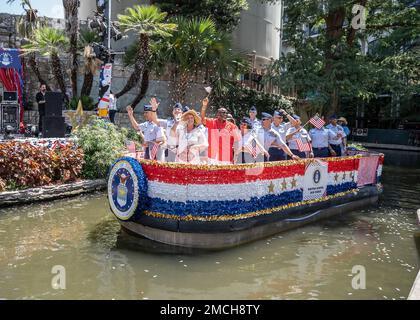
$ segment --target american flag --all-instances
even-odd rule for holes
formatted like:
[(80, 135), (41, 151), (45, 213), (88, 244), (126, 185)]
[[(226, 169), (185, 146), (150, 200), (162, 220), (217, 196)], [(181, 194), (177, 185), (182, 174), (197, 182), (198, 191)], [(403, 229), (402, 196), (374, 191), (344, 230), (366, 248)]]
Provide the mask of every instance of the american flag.
[(311, 147), (309, 142), (305, 139), (305, 141), (302, 140), (304, 139), (298, 138), (296, 142), (297, 142), (298, 150), (301, 152), (309, 152), (311, 151)]
[(160, 145), (156, 143), (155, 143), (152, 150), (151, 150), (150, 154), (150, 158), (151, 160), (155, 160), (157, 155), (157, 153), (159, 149)]
[(318, 129), (320, 129), (326, 124), (325, 121), (318, 117), (320, 116), (317, 115), (315, 116), (314, 117), (310, 119), (310, 123), (316, 127)]
[(254, 159), (256, 159), (258, 155), (258, 154), (262, 153), (262, 151), (258, 144), (255, 144), (255, 147), (253, 143), (254, 139), (244, 146), (246, 150), (250, 152)]

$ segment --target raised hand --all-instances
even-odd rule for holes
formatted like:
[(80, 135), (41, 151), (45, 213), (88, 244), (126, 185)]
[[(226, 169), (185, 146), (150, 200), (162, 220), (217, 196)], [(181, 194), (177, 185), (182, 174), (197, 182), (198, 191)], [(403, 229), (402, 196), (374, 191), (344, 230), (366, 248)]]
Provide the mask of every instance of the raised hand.
[(157, 111), (159, 107), (160, 104), (154, 96), (152, 99), (151, 97), (150, 103), (152, 107), (153, 112), (154, 111)]
[(127, 109), (127, 112), (130, 117), (133, 116), (134, 112), (132, 107), (131, 106), (127, 106), (126, 111)]
[(207, 108), (209, 104), (209, 98), (208, 97), (206, 98), (202, 101), (202, 106), (205, 108)]

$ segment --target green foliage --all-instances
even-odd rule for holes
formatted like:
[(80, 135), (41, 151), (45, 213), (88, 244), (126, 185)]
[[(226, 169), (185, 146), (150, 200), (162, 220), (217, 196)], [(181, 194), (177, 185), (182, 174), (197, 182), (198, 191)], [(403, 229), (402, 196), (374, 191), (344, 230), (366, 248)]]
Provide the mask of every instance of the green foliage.
[(82, 96), (81, 98), (73, 97), (70, 101), (68, 106), (68, 110), (76, 110), (78, 106), (79, 100), (83, 101), (82, 102), (83, 107), (84, 111), (93, 111), (95, 108), (95, 104), (92, 98), (88, 96)]
[(243, 88), (236, 86), (232, 86), (221, 96), (216, 96), (212, 97), (212, 104), (218, 108), (223, 107), (227, 108), (232, 114), (234, 118), (238, 119), (244, 116), (249, 116), (249, 110), (252, 106), (256, 107), (259, 113), (264, 112), (272, 113), (277, 110), (284, 109), (292, 114), (295, 101), (291, 98), (266, 93), (247, 88)]
[[(273, 65), (266, 80), (270, 80), (284, 91), (297, 93), (297, 98), (309, 100), (314, 104), (323, 106), (322, 114), (337, 113), (343, 109), (343, 102), (347, 100), (357, 100), (359, 105), (368, 102), (381, 94), (390, 94), (401, 97), (401, 101), (419, 91), (420, 76), (419, 69), (420, 10), (409, 6), (413, 1), (374, 0), (360, 1), (368, 10), (366, 30), (354, 30), (350, 23), (354, 16), (352, 9), (355, 2), (350, 0), (307, 1), (303, 0), (284, 0), (286, 20), (283, 38), (287, 45), (295, 50), (288, 53)], [(361, 42), (369, 46), (368, 54), (362, 53)], [(269, 0), (264, 2), (274, 3), (279, 1)], [(374, 38), (374, 42), (368, 43)]]
[(156, 36), (165, 37), (170, 36), (172, 31), (176, 28), (176, 24), (166, 23), (165, 21), (167, 13), (160, 11), (158, 7), (154, 6), (142, 6), (136, 5), (131, 8), (126, 8), (126, 15), (118, 15), (118, 23), (119, 27), (125, 31), (134, 31), (140, 34), (145, 34), (149, 36)]
[(42, 55), (48, 57), (54, 54), (59, 55), (67, 50), (69, 44), (69, 40), (63, 31), (54, 28), (48, 27), (39, 27), (33, 31), (33, 35), (30, 39), (28, 44), (23, 46), (25, 53), (38, 52)]
[(85, 164), (83, 168), (83, 174), (84, 178), (91, 179), (106, 178), (110, 166), (119, 156), (124, 150), (126, 146), (125, 143), (127, 138), (126, 133), (120, 131), (114, 124), (96, 118), (91, 124), (82, 128), (76, 132), (75, 136), (78, 140), (78, 145), (83, 149), (85, 156)]
[(230, 32), (239, 24), (240, 20), (241, 12), (248, 9), (248, 4), (246, 0), (203, 0), (199, 1), (181, 0), (156, 0), (155, 4), (160, 7), (163, 11), (168, 12), (170, 16), (197, 17), (197, 18), (206, 17), (210, 18), (215, 22), (218, 29)]

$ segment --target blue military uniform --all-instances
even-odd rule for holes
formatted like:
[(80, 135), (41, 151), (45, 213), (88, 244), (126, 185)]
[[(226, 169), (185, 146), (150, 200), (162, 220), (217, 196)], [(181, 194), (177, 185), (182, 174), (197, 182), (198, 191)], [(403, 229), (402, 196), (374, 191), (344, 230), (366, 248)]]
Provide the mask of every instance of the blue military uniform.
[(321, 158), (325, 158), (330, 156), (329, 147), (329, 141), (336, 138), (336, 135), (330, 130), (324, 127), (320, 129), (314, 128), (310, 130), (309, 134), (312, 140), (312, 146), (314, 154), (314, 157)]
[[(286, 138), (286, 134), (289, 129), (292, 128), (292, 124), (290, 122), (286, 123), (282, 123), (278, 126), (276, 126), (273, 122), (272, 125), (272, 129), (279, 133), (282, 139), (282, 140), (285, 144)], [(277, 148), (270, 148), (269, 152), (270, 154), (270, 161), (280, 161), (287, 160), (287, 156), (285, 152), (281, 149)], [(283, 117), (283, 114), (278, 111), (275, 111), (274, 116), (279, 116)]]
[[(139, 124), (139, 131), (143, 132), (144, 138), (144, 144), (146, 145), (145, 154), (145, 159), (151, 159), (151, 152), (156, 142), (160, 142), (164, 140), (164, 134), (162, 128), (157, 125), (151, 121), (146, 121), (146, 122)], [(156, 156), (156, 160), (163, 161), (163, 152), (160, 146)], [(152, 106), (145, 106), (143, 111), (152, 111)]]
[[(265, 157), (265, 161), (279, 161), (284, 160), (278, 152), (280, 146), (286, 146), (286, 144), (283, 140), (278, 132), (272, 128), (268, 129), (262, 127), (255, 130), (258, 140), (264, 147), (266, 151), (270, 154), (270, 160)], [(271, 115), (266, 113), (262, 113), (263, 118), (267, 118), (272, 119)], [(274, 144), (278, 146), (273, 146)]]
[[(325, 127), (330, 130), (334, 133), (335, 137), (329, 139), (329, 143), (331, 147), (335, 152), (338, 158), (342, 156), (342, 151), (341, 147), (343, 143), (343, 137), (346, 137), (344, 130), (341, 126), (337, 125), (335, 126), (331, 124)], [(341, 132), (342, 137), (338, 137), (339, 132), (340, 134)]]

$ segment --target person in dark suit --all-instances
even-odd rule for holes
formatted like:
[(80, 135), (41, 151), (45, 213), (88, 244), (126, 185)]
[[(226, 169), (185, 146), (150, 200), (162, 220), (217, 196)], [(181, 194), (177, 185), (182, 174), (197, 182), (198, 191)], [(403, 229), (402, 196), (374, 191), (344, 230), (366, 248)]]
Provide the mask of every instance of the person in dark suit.
[(47, 91), (47, 89), (46, 84), (41, 84), (40, 87), (40, 93), (39, 91), (36, 95), (36, 101), (38, 105), (39, 120), (38, 125), (38, 130), (41, 134), (43, 128), (42, 123), (43, 125), (43, 119), (45, 116), (45, 110), (46, 106), (45, 95)]

